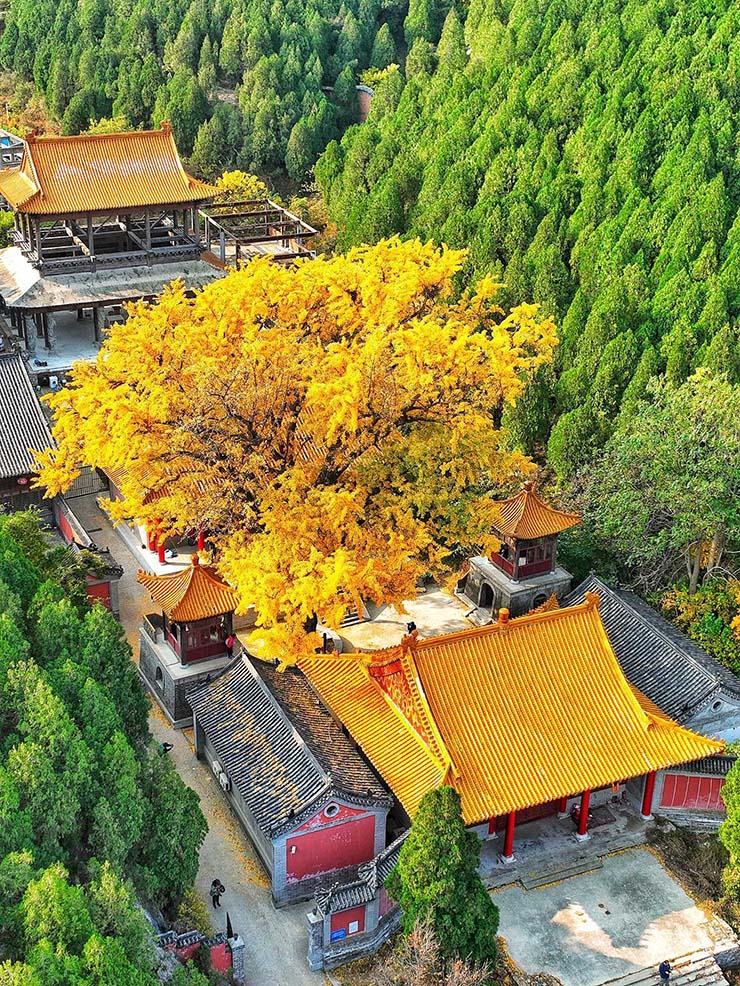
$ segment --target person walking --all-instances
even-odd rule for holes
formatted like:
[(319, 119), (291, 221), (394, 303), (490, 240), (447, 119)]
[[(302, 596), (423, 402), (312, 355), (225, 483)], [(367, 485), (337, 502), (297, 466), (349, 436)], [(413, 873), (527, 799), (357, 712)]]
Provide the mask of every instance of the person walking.
[(210, 891), (210, 895), (212, 899), (212, 903), (214, 908), (221, 906), (220, 899), (221, 895), (225, 892), (225, 888), (219, 879), (214, 879), (211, 885)]
[(235, 637), (230, 633), (226, 639), (225, 643), (226, 651), (230, 659), (233, 655), (234, 648), (235, 642)]
[(669, 960), (665, 960), (660, 963), (658, 970), (661, 982), (667, 984), (670, 982), (671, 970), (671, 966)]

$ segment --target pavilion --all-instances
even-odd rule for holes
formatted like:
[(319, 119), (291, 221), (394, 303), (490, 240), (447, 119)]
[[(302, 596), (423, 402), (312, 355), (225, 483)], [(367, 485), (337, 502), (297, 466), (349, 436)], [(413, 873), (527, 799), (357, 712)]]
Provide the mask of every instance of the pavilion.
[(559, 534), (580, 523), (581, 515), (558, 510), (545, 503), (538, 495), (533, 483), (527, 481), (519, 492), (506, 500), (495, 502), (500, 518), (492, 531), (500, 541), (500, 549), (489, 557), (479, 556), (469, 559), (468, 569), (457, 590), (477, 611), (476, 623), (489, 622), (500, 608), (507, 608), (514, 617), (541, 606), (552, 596), (561, 597), (570, 589), (571, 575), (557, 563), (557, 543)]
[(576, 804), (578, 840), (588, 839), (589, 805), (610, 798), (616, 786), (638, 788), (643, 818), (650, 817), (656, 772), (722, 751), (724, 744), (680, 727), (624, 677), (600, 617), (598, 595), (588, 592), (584, 603), (563, 609), (548, 609), (513, 620), (503, 609), (496, 624), (419, 641), (414, 630), (398, 647), (370, 654), (322, 655), (300, 658), (299, 665), (318, 694), (358, 744), (411, 818), (424, 794), (440, 784), (450, 784), (460, 792), (464, 822), (485, 837), (504, 829), (503, 862), (513, 861), (515, 825), (550, 814), (564, 814)]
[(178, 727), (192, 723), (192, 712), (185, 694), (194, 686), (207, 680), (229, 664), (232, 657), (226, 642), (233, 631), (233, 615), (238, 602), (237, 593), (209, 566), (200, 564), (198, 554), (193, 554), (190, 566), (170, 574), (157, 575), (139, 571), (136, 580), (146, 588), (160, 612), (145, 615), (140, 632), (140, 674), (172, 723)]
[(37, 338), (43, 338), (46, 349), (53, 351), (62, 314), (92, 311), (92, 344), (101, 340), (111, 309), (133, 300), (155, 298), (172, 281), (180, 278), (189, 289), (200, 288), (224, 275), (223, 265), (208, 260), (201, 237), (199, 207), (215, 195), (215, 188), (186, 174), (168, 123), (158, 130), (68, 137), (37, 137), (33, 132), (27, 136), (20, 168), (0, 172), (0, 193), (14, 210), (13, 246), (0, 252), (0, 298), (12, 325), (30, 353), (35, 350)]

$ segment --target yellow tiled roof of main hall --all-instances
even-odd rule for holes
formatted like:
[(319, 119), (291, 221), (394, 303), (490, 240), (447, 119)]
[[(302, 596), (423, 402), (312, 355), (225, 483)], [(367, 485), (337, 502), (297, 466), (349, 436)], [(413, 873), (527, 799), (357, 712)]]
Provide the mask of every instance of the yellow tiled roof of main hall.
[(43, 215), (65, 215), (122, 210), (140, 207), (193, 204), (211, 198), (216, 192), (215, 188), (192, 177), (184, 169), (169, 125), (164, 124), (160, 130), (63, 137), (27, 137), (20, 169), (0, 171), (0, 192), (17, 212)]
[[(528, 615), (508, 622), (417, 641), (415, 645), (368, 654), (320, 655), (300, 659), (300, 666), (324, 701), (346, 727), (411, 816), (425, 793), (443, 782), (452, 784), (459, 792), (467, 825), (719, 752), (725, 745), (680, 727), (628, 683), (616, 659), (599, 614), (598, 597), (590, 593), (582, 605)], [(387, 686), (391, 674), (404, 675), (403, 687), (414, 696), (416, 730), (391, 697), (403, 691)], [(383, 676), (371, 676), (371, 666), (384, 667)], [(431, 730), (419, 726), (432, 717)]]

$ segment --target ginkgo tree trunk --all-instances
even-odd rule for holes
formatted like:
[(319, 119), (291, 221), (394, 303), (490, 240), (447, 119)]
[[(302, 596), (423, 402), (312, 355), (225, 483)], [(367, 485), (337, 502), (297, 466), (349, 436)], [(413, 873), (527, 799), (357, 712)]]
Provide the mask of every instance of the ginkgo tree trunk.
[(459, 295), (452, 284), (466, 257), (463, 252), (393, 239), (329, 259), (319, 258), (288, 268), (259, 258), (189, 298), (181, 284), (175, 284), (154, 304), (134, 304), (127, 323), (113, 326), (94, 364), (77, 364), (66, 389), (50, 397), (58, 449), (40, 453), (41, 481), (50, 496), (67, 488), (82, 464), (121, 471), (121, 500), (108, 507), (115, 522), (134, 517), (165, 536), (205, 528), (220, 570), (239, 592), (243, 607), (255, 605), (266, 648), (284, 658), (316, 643), (305, 635), (302, 624), (314, 613), (334, 627), (360, 597), (388, 603), (412, 597), (419, 574), (443, 571), (450, 557), (471, 547), (494, 547), (490, 491), (529, 469), (528, 461), (511, 449), (499, 425), (504, 404), (515, 401), (532, 371), (552, 357), (555, 326), (531, 304), (504, 313), (494, 302), (497, 285), (488, 279)]

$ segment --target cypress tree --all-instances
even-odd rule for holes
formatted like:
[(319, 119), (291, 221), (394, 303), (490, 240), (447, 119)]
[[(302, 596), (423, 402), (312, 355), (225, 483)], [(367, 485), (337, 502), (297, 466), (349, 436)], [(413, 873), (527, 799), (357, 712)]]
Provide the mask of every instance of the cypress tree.
[(480, 843), (475, 834), (466, 830), (462, 816), (460, 796), (452, 787), (442, 786), (427, 793), (420, 802), (410, 833), (402, 847), (397, 865), (386, 880), (387, 892), (402, 905), (404, 930), (408, 935), (418, 920), (429, 921), (439, 942), (443, 955), (448, 959), (460, 958), (477, 962), (493, 962), (496, 957), (496, 936), (499, 920), (498, 910), (485, 888), (479, 875)]

